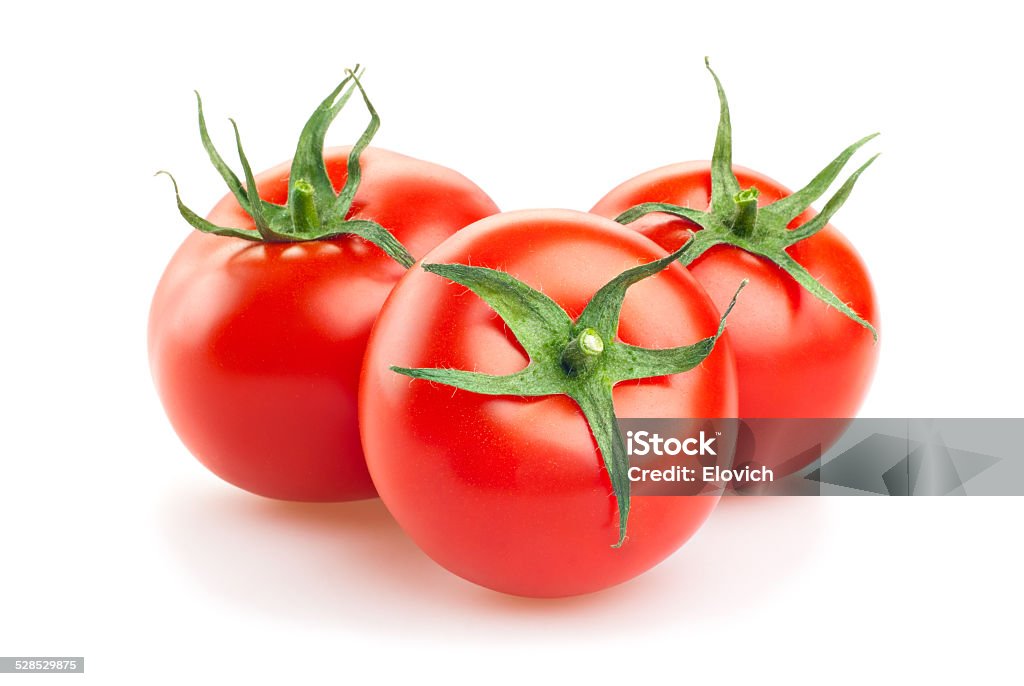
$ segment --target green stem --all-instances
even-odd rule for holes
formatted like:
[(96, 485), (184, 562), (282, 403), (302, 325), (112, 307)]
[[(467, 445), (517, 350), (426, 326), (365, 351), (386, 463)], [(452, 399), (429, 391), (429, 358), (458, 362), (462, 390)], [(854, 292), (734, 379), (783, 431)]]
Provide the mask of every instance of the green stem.
[[(318, 107), (304, 125), (291, 166), (287, 204), (279, 205), (260, 198), (253, 173), (243, 150), (237, 127), (232, 119), (238, 154), (244, 173), (245, 185), (226, 164), (214, 147), (207, 130), (201, 101), (197, 95), (200, 135), (209, 157), (243, 210), (250, 215), (257, 230), (217, 226), (202, 218), (182, 203), (175, 190), (179, 213), (192, 226), (202, 232), (247, 240), (278, 243), (332, 240), (344, 235), (357, 236), (375, 245), (404, 267), (412, 266), (414, 259), (389, 230), (370, 218), (348, 219), (348, 213), (361, 178), (360, 156), (369, 144), (379, 127), (379, 117), (358, 79), (360, 71), (358, 64)], [(348, 155), (346, 183), (340, 194), (336, 193), (327, 172), (323, 155), (325, 135), (329, 127), (355, 91), (360, 93), (372, 120)]]
[(709, 208), (705, 211), (670, 203), (659, 193), (649, 202), (641, 203), (620, 213), (615, 221), (626, 225), (652, 213), (662, 213), (684, 218), (700, 226), (701, 230), (684, 244), (689, 247), (678, 259), (683, 266), (688, 266), (716, 245), (727, 245), (775, 263), (811, 294), (865, 328), (877, 339), (877, 333), (873, 326), (851, 308), (842, 297), (831, 292), (787, 253), (788, 248), (822, 230), (847, 199), (861, 174), (874, 160), (877, 155), (858, 168), (826, 203), (821, 213), (791, 231), (788, 225), (807, 210), (814, 201), (822, 197), (854, 154), (877, 134), (867, 136), (849, 146), (816, 175), (807, 185), (795, 193), (758, 207), (758, 190), (752, 187), (741, 191), (732, 168), (732, 131), (728, 103), (720, 81), (704, 60), (714, 79), (720, 102), (719, 123), (711, 165), (711, 195)]
[(757, 188), (751, 187), (734, 195), (735, 211), (732, 223), (732, 229), (735, 234), (744, 237), (749, 237), (753, 233), (757, 217), (757, 200), (759, 193)]
[(584, 329), (565, 346), (561, 355), (561, 363), (566, 372), (573, 376), (577, 376), (592, 368), (604, 351), (604, 342), (595, 329), (589, 327)]
[(297, 233), (301, 234), (314, 231), (320, 228), (321, 224), (315, 203), (315, 191), (313, 185), (304, 179), (300, 179), (294, 183), (289, 201), (294, 229)]
[(651, 349), (633, 346), (616, 339), (623, 301), (629, 287), (671, 267), (686, 250), (686, 246), (662, 258), (625, 270), (599, 289), (575, 322), (554, 300), (502, 271), (459, 264), (424, 264), (421, 268), (470, 289), (497, 313), (530, 358), (529, 364), (518, 372), (501, 376), (448, 368), (409, 368), (391, 365), (391, 370), (409, 377), (485, 395), (519, 397), (568, 396), (579, 406), (595, 439), (611, 483), (619, 513), (617, 548), (625, 541), (630, 502), (629, 460), (615, 417), (613, 387), (619, 382), (661, 377), (690, 371), (708, 357), (725, 326), (725, 315), (721, 318), (717, 333), (687, 346), (665, 349)]

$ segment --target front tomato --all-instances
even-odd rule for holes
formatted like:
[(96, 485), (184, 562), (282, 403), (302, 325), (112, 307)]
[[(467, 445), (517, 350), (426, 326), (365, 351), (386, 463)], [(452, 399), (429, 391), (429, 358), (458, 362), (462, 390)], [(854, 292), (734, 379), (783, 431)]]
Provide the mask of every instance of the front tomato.
[[(369, 468), (381, 498), (402, 527), (431, 558), (463, 578), (496, 590), (524, 596), (564, 596), (596, 591), (632, 578), (663, 560), (692, 536), (718, 502), (715, 496), (646, 496), (632, 498), (625, 540), (620, 540), (621, 499), (618, 505), (592, 417), (585, 417), (581, 404), (566, 396), (485, 395), (395, 373), (391, 366), (473, 371), (489, 375), (512, 375), (538, 359), (545, 345), (529, 356), (521, 339), (541, 325), (510, 326), (474, 291), (416, 266), (398, 283), (380, 313), (366, 352), (360, 394), (360, 428)], [(624, 298), (615, 341), (605, 336), (604, 351), (626, 344), (664, 350), (714, 335), (720, 319), (713, 305), (691, 276), (647, 239), (608, 220), (581, 213), (549, 210), (509, 213), (486, 218), (452, 237), (429, 253), (422, 263), (462, 264), (501, 270), (543, 293), (576, 322), (598, 290), (622, 271), (662, 257), (667, 270), (637, 283)], [(614, 388), (614, 413), (620, 417), (735, 417), (737, 401), (734, 362), (723, 338), (703, 361), (686, 373), (630, 381)], [(515, 309), (500, 292), (495, 301), (511, 312)], [(546, 346), (557, 353), (565, 341)]]
[[(190, 234), (169, 263), (154, 295), (149, 322), (149, 355), (153, 377), (167, 415), (184, 444), (208, 468), (226, 481), (257, 494), (287, 500), (336, 501), (375, 496), (359, 442), (356, 402), (359, 373), (370, 329), (385, 298), (406, 269), (395, 259), (421, 255), (460, 228), (499, 210), (477, 186), (453, 170), (379, 149), (364, 149), (368, 135), (354, 148), (322, 149), (323, 133), (347, 95), (336, 101), (341, 85), (314, 116), (301, 141), (295, 164), (286, 163), (251, 178), (260, 202), (246, 191), (226, 196), (203, 221), (183, 208), (187, 220), (201, 230)], [(259, 205), (263, 227), (258, 227), (252, 215)], [(215, 157), (201, 118), (204, 142)], [(349, 170), (361, 172), (361, 179), (350, 178)], [(337, 201), (350, 194), (348, 208)]]

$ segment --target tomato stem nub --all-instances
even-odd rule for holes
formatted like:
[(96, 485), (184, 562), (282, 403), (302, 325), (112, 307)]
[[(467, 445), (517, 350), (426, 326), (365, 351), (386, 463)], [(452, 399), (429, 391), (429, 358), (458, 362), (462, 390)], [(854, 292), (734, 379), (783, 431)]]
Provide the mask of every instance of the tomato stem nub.
[(732, 226), (733, 231), (739, 236), (747, 237), (752, 234), (755, 226), (757, 214), (757, 200), (759, 193), (758, 188), (752, 187), (735, 194), (733, 198), (736, 206)]
[(577, 376), (593, 368), (598, 358), (604, 351), (604, 342), (596, 330), (589, 327), (584, 329), (568, 343), (562, 351), (561, 362), (563, 367), (569, 375)]
[(292, 185), (289, 201), (294, 228), (300, 233), (310, 233), (320, 228), (320, 221), (315, 202), (315, 188), (307, 181), (301, 178)]

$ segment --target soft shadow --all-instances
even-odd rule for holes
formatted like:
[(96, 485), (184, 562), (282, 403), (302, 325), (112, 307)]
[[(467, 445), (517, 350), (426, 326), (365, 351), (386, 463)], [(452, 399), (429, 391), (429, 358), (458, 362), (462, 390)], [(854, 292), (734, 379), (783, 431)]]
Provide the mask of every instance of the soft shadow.
[(491, 594), (480, 604), (516, 616), (550, 620), (569, 615), (581, 624), (573, 629), (604, 634), (612, 625), (654, 631), (671, 624), (714, 621), (750, 611), (784, 588), (797, 582), (824, 540), (826, 508), (820, 498), (805, 497), (729, 496), (722, 499), (709, 520), (686, 545), (659, 566), (632, 581), (596, 594), (556, 600), (534, 600)]
[(347, 621), (373, 624), (385, 621), (385, 617), (428, 599), (439, 604), (450, 594), (459, 594), (461, 583), (428, 559), (402, 532), (378, 499), (338, 504), (289, 503), (265, 499), (225, 487), (209, 487), (198, 490), (193, 486), (175, 491), (167, 498), (161, 513), (166, 543), (188, 573), (218, 600), (255, 612), (302, 620)]
[(271, 501), (225, 487), (194, 488), (172, 491), (161, 509), (166, 544), (188, 574), (216, 601), (236, 609), (292, 621), (355, 626), (393, 636), (478, 637), (493, 626), (507, 636), (534, 639), (543, 634), (607, 635), (609, 631), (649, 632), (668, 625), (701, 621), (741, 612), (790, 582), (821, 540), (821, 508), (817, 498), (727, 498), (693, 540), (657, 568), (626, 584), (592, 595), (543, 601), (502, 595), (465, 582), (436, 565), (405, 536), (379, 500), (337, 504), (306, 504)]

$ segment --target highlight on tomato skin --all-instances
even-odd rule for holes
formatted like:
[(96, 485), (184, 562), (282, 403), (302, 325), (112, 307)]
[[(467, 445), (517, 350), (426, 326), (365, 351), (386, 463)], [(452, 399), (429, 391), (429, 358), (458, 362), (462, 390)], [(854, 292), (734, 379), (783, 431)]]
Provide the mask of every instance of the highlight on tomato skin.
[[(870, 386), (878, 358), (879, 311), (875, 291), (865, 261), (829, 220), (845, 203), (862, 173), (876, 160), (876, 154), (854, 171), (817, 213), (809, 206), (829, 189), (847, 162), (876, 135), (866, 136), (846, 148), (802, 189), (794, 192), (763, 173), (732, 164), (731, 122), (728, 103), (717, 76), (711, 72), (719, 92), (720, 120), (712, 160), (679, 163), (644, 172), (609, 191), (590, 212), (616, 220), (672, 251), (694, 236), (700, 248), (682, 261), (720, 309), (730, 302), (732, 284), (740, 277), (751, 281), (730, 319), (729, 334), (736, 357), (739, 380), (739, 414), (747, 418), (840, 418), (856, 416)], [(819, 423), (820, 435), (787, 434), (778, 423), (760, 423), (757, 435), (743, 438), (737, 448), (737, 458), (768, 466), (781, 476), (800, 470), (836, 441), (841, 432), (839, 423)], [(739, 206), (748, 205), (742, 220)]]
[[(306, 163), (287, 162), (253, 175), (238, 143), (246, 178), (253, 181), (243, 186), (233, 172), (217, 167), (231, 190), (204, 219), (179, 202), (179, 212), (195, 228), (172, 257), (156, 289), (150, 311), (148, 338), (150, 367), (161, 402), (178, 436), (198, 460), (223, 480), (260, 496), (297, 501), (342, 501), (374, 497), (376, 493), (366, 467), (358, 434), (357, 400), (359, 372), (369, 332), (383, 302), (409, 262), (466, 225), (499, 211), (491, 199), (469, 179), (446, 167), (369, 146), (366, 133), (355, 146), (323, 148), (322, 133), (349, 93), (341, 84), (310, 118), (320, 127), (305, 128), (298, 149)], [(200, 108), (200, 130), (210, 158), (224, 164), (209, 139)], [(372, 116), (368, 132), (376, 131), (376, 113), (366, 100)], [(258, 206), (264, 226), (258, 226), (252, 211)], [(322, 159), (322, 171), (310, 158)]]
[[(501, 213), (469, 226), (436, 247), (402, 278), (384, 305), (369, 341), (360, 387), (360, 428), (369, 469), (380, 496), (403, 530), (435, 561), (466, 580), (504, 593), (535, 597), (557, 597), (593, 592), (627, 581), (656, 565), (681, 547), (708, 518), (718, 496), (647, 496), (631, 498), (624, 539), (620, 540), (620, 511), (604, 451), (584, 394), (563, 395), (556, 358), (566, 343), (541, 345), (544, 327), (506, 321), (482, 298), (454, 277), (488, 290), (470, 277), (501, 281), (505, 275), (522, 283), (538, 308), (548, 298), (571, 323), (578, 322), (599, 289), (625, 270), (663, 260), (665, 270), (628, 287), (616, 333), (590, 349), (605, 353), (622, 344), (654, 349), (682, 349), (714, 338), (720, 326), (720, 314), (693, 278), (651, 241), (610, 221), (567, 209)], [(727, 330), (689, 371), (609, 385), (608, 403), (618, 417), (735, 417), (737, 408), (736, 373)], [(482, 376), (514, 375), (532, 362), (551, 362), (551, 375), (538, 375), (541, 395), (489, 395)], [(497, 288), (488, 294), (512, 318), (511, 296)], [(446, 383), (476, 384), (480, 392), (454, 388)], [(544, 317), (556, 331), (560, 325), (556, 313)], [(463, 378), (459, 370), (479, 373)]]

